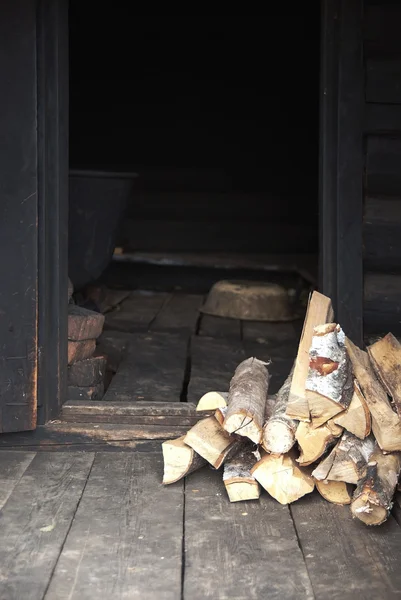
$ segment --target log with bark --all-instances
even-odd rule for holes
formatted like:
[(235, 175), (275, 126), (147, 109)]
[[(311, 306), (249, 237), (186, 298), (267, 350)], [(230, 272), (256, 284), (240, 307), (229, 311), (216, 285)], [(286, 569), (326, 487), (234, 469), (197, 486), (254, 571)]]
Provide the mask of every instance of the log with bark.
[(223, 482), (227, 491), (230, 502), (258, 499), (260, 495), (260, 488), (259, 484), (251, 473), (251, 470), (257, 461), (254, 452), (252, 448), (252, 444), (248, 443), (233, 457), (227, 460), (224, 464)]
[(311, 296), (309, 301), (300, 342), (297, 355), (286, 412), (287, 416), (293, 419), (310, 422), (310, 415), (308, 403), (305, 390), (305, 383), (308, 375), (309, 365), (309, 352), (315, 327), (332, 321), (334, 317), (332, 306), (329, 298), (315, 291)]
[(309, 354), (310, 359), (308, 375), (305, 386), (308, 403), (313, 426), (318, 427), (349, 407), (353, 393), (353, 380), (351, 364), (345, 348), (345, 336), (340, 326), (335, 323), (331, 323), (315, 327)]
[(314, 481), (307, 469), (300, 469), (295, 459), (295, 454), (291, 452), (285, 455), (275, 456), (267, 454), (261, 458), (252, 469), (251, 472), (254, 477), (269, 494), (282, 504), (288, 504), (297, 500), (307, 494), (312, 492), (314, 488)]
[(211, 416), (199, 421), (188, 431), (184, 438), (184, 442), (192, 448), (215, 468), (218, 469), (226, 459), (235, 454), (240, 448), (241, 442), (226, 432), (214, 416)]
[(295, 364), (283, 385), (277, 393), (275, 405), (272, 410), (271, 416), (267, 420), (262, 432), (262, 446), (269, 453), (278, 455), (288, 453), (295, 444), (295, 434), (299, 422), (287, 416), (286, 412)]
[(206, 464), (206, 460), (199, 455), (194, 449), (189, 446), (184, 442), (185, 436), (182, 436), (177, 439), (167, 441), (162, 443), (162, 448), (164, 463), (164, 467), (163, 484), (173, 484)]
[(341, 439), (326, 459), (322, 461), (312, 474), (315, 479), (322, 480), (339, 481), (352, 484), (357, 484), (363, 473), (374, 449), (375, 443), (373, 435), (361, 440), (352, 434), (346, 431), (343, 435)]
[(360, 480), (354, 493), (351, 508), (353, 516), (368, 525), (380, 525), (386, 520), (390, 513), (393, 503), (393, 498), (401, 468), (401, 454), (397, 452), (386, 454), (377, 446), (369, 460), (365, 474)]
[(351, 360), (354, 374), (358, 382), (371, 414), (372, 422), (372, 431), (381, 449), (388, 452), (401, 451), (401, 421), (398, 416), (393, 410), (390, 403), (386, 392), (376, 377), (372, 367), (367, 353), (360, 349), (347, 338), (346, 343), (347, 351)]
[(269, 380), (269, 375), (266, 363), (256, 358), (252, 357), (247, 359), (239, 364), (230, 383), (227, 411), (223, 425), (224, 429), (230, 434), (235, 433), (241, 436), (248, 438), (256, 444), (261, 442), (265, 413)]
[(366, 438), (371, 432), (371, 415), (367, 404), (357, 381), (355, 379), (354, 384), (354, 391), (350, 405), (347, 410), (337, 415), (333, 419), (334, 423), (342, 427), (359, 438), (362, 439)]
[(368, 347), (368, 353), (374, 369), (378, 377), (392, 399), (395, 408), (399, 417), (401, 417), (401, 345), (397, 339), (390, 333), (384, 337)]
[(315, 429), (310, 423), (300, 422), (296, 432), (296, 439), (300, 448), (300, 455), (297, 461), (300, 465), (305, 466), (311, 465), (315, 462), (334, 444), (337, 439), (343, 432), (343, 428), (330, 421)]

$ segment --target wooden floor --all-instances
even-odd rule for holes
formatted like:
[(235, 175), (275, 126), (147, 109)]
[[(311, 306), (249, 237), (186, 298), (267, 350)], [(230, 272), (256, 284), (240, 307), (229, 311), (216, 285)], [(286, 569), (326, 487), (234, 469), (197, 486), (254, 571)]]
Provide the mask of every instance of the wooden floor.
[(4, 451), (0, 453), (0, 599), (5, 600), (94, 600), (98, 598), (158, 600), (249, 599), (391, 599), (401, 597), (401, 529), (393, 517), (382, 527), (370, 529), (351, 519), (349, 508), (331, 505), (315, 494), (288, 507), (280, 505), (264, 493), (259, 501), (233, 504), (228, 502), (219, 472), (204, 468), (181, 482), (168, 487), (162, 487), (162, 458), (160, 452), (46, 452)]
[(100, 343), (116, 371), (103, 401), (88, 403), (66, 403), (60, 420), (34, 432), (0, 435), (0, 600), (132, 600), (176, 600), (323, 599), (340, 600), (401, 598), (401, 511), (399, 501), (386, 525), (371, 529), (351, 519), (349, 507), (332, 506), (315, 493), (289, 506), (281, 506), (264, 492), (259, 501), (229, 504), (220, 473), (206, 467), (170, 487), (162, 486), (161, 440), (180, 435), (198, 418), (193, 407), (201, 394), (211, 389), (226, 390), (234, 368), (248, 354), (271, 360), (273, 393), (290, 369), (296, 350), (300, 323), (266, 324), (218, 319), (199, 315), (202, 296), (174, 294), (131, 294), (118, 309), (106, 315), (107, 328)]

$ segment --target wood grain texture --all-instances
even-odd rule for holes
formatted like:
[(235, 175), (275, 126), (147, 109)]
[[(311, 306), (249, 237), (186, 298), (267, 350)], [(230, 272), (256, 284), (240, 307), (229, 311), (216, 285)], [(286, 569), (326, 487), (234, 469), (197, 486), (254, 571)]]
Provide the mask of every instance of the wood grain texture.
[(129, 348), (118, 369), (103, 399), (107, 401), (147, 401), (158, 402), (162, 401), (179, 402), (184, 382), (187, 356), (187, 339), (183, 336), (165, 333), (149, 333), (145, 334), (132, 334), (129, 344)]
[(91, 600), (97, 597), (126, 599), (157, 600), (176, 600), (180, 599), (183, 522), (183, 488), (181, 482), (166, 488), (162, 486), (162, 459), (160, 454), (108, 454), (100, 453), (96, 457), (91, 474), (46, 596), (46, 600)]
[(2, 513), (2, 535), (0, 541), (1, 587), (1, 597), (8, 600), (42, 600), (74, 515), (94, 459), (93, 453), (51, 454), (37, 454), (14, 489)]
[(291, 505), (291, 510), (315, 595), (316, 600), (324, 600), (329, 597), (335, 600), (353, 600), (357, 597), (372, 600), (379, 598), (393, 599), (401, 597), (401, 556), (399, 550), (401, 542), (401, 529), (392, 517), (380, 528), (369, 528), (352, 519), (349, 506), (336, 506), (324, 500), (315, 493)]
[(288, 508), (281, 506), (265, 494), (261, 495), (260, 502), (245, 502), (230, 504), (223, 486), (220, 474), (204, 469), (191, 475), (186, 485), (185, 536), (185, 562), (184, 597), (193, 600), (202, 600), (206, 598), (231, 598), (237, 600), (258, 600), (268, 598), (273, 600), (314, 598), (313, 593)]
[(35, 455), (33, 452), (7, 451), (1, 454), (0, 461), (0, 510), (5, 505), (14, 488), (32, 461)]
[(202, 296), (194, 294), (184, 294), (174, 293), (165, 302), (150, 327), (150, 331), (161, 331), (170, 330), (196, 332), (197, 323), (199, 318), (199, 309), (202, 303)]
[(385, 335), (390, 331), (395, 335), (401, 335), (401, 308), (399, 300), (401, 291), (401, 275), (388, 273), (377, 273), (368, 271), (365, 275), (364, 282), (364, 318), (365, 332), (369, 334), (374, 333)]
[(363, 228), (364, 246), (364, 264), (366, 270), (390, 271), (398, 268), (401, 262), (401, 241), (399, 233), (401, 224), (401, 197), (395, 197), (369, 196), (365, 198), (364, 209), (364, 224)]

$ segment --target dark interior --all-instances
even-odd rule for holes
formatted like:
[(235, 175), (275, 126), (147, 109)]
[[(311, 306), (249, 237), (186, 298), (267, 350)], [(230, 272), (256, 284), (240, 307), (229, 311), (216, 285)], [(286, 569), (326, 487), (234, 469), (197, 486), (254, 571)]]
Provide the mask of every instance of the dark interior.
[[(262, 17), (131, 16), (128, 5), (94, 11), (94, 3), (70, 1), (70, 270), (77, 261), (102, 262), (92, 238), (90, 250), (82, 230), (95, 227), (100, 249), (108, 248), (107, 264), (116, 245), (123, 247), (125, 253), (166, 256), (170, 253), (230, 253), (237, 256), (274, 255), (318, 256), (318, 106), (319, 68), (319, 9), (315, 4), (304, 5), (298, 15), (278, 5), (273, 15)], [(112, 269), (138, 272), (140, 260), (133, 265), (112, 265)], [(107, 265), (102, 264), (81, 280), (97, 278)], [(123, 220), (116, 216), (124, 209)], [(81, 285), (77, 274), (75, 286)]]

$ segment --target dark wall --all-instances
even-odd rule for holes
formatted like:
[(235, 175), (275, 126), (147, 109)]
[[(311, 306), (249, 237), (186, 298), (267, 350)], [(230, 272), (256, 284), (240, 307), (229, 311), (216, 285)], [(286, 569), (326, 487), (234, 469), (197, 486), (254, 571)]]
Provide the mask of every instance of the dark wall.
[[(70, 7), (71, 164), (75, 167), (134, 170), (147, 175), (137, 183), (143, 192), (142, 199), (131, 207), (130, 217), (147, 220), (148, 214), (157, 211), (169, 198), (149, 196), (150, 192), (185, 192), (178, 202), (178, 219), (191, 222), (205, 219), (217, 223), (225, 216), (230, 219), (230, 200), (210, 199), (188, 196), (188, 192), (239, 192), (247, 195), (233, 201), (239, 214), (247, 213), (247, 207), (263, 206), (255, 211), (254, 220), (278, 220), (304, 224), (312, 231), (306, 235), (308, 249), (316, 250), (317, 226), (317, 172), (319, 33), (319, 12), (316, 6), (303, 5), (299, 15), (276, 6), (274, 14), (264, 17), (214, 17), (130, 16), (129, 6), (94, 10), (94, 3), (72, 0)], [(210, 209), (205, 213), (199, 208), (208, 204)], [(166, 184), (166, 172), (174, 174)]]
[(365, 6), (364, 38), (365, 96), (365, 145), (364, 218), (364, 251), (365, 329), (367, 333), (385, 333), (391, 330), (394, 334), (401, 335), (401, 143), (401, 39), (399, 33), (399, 25), (401, 21), (401, 7), (399, 3), (366, 1)]

